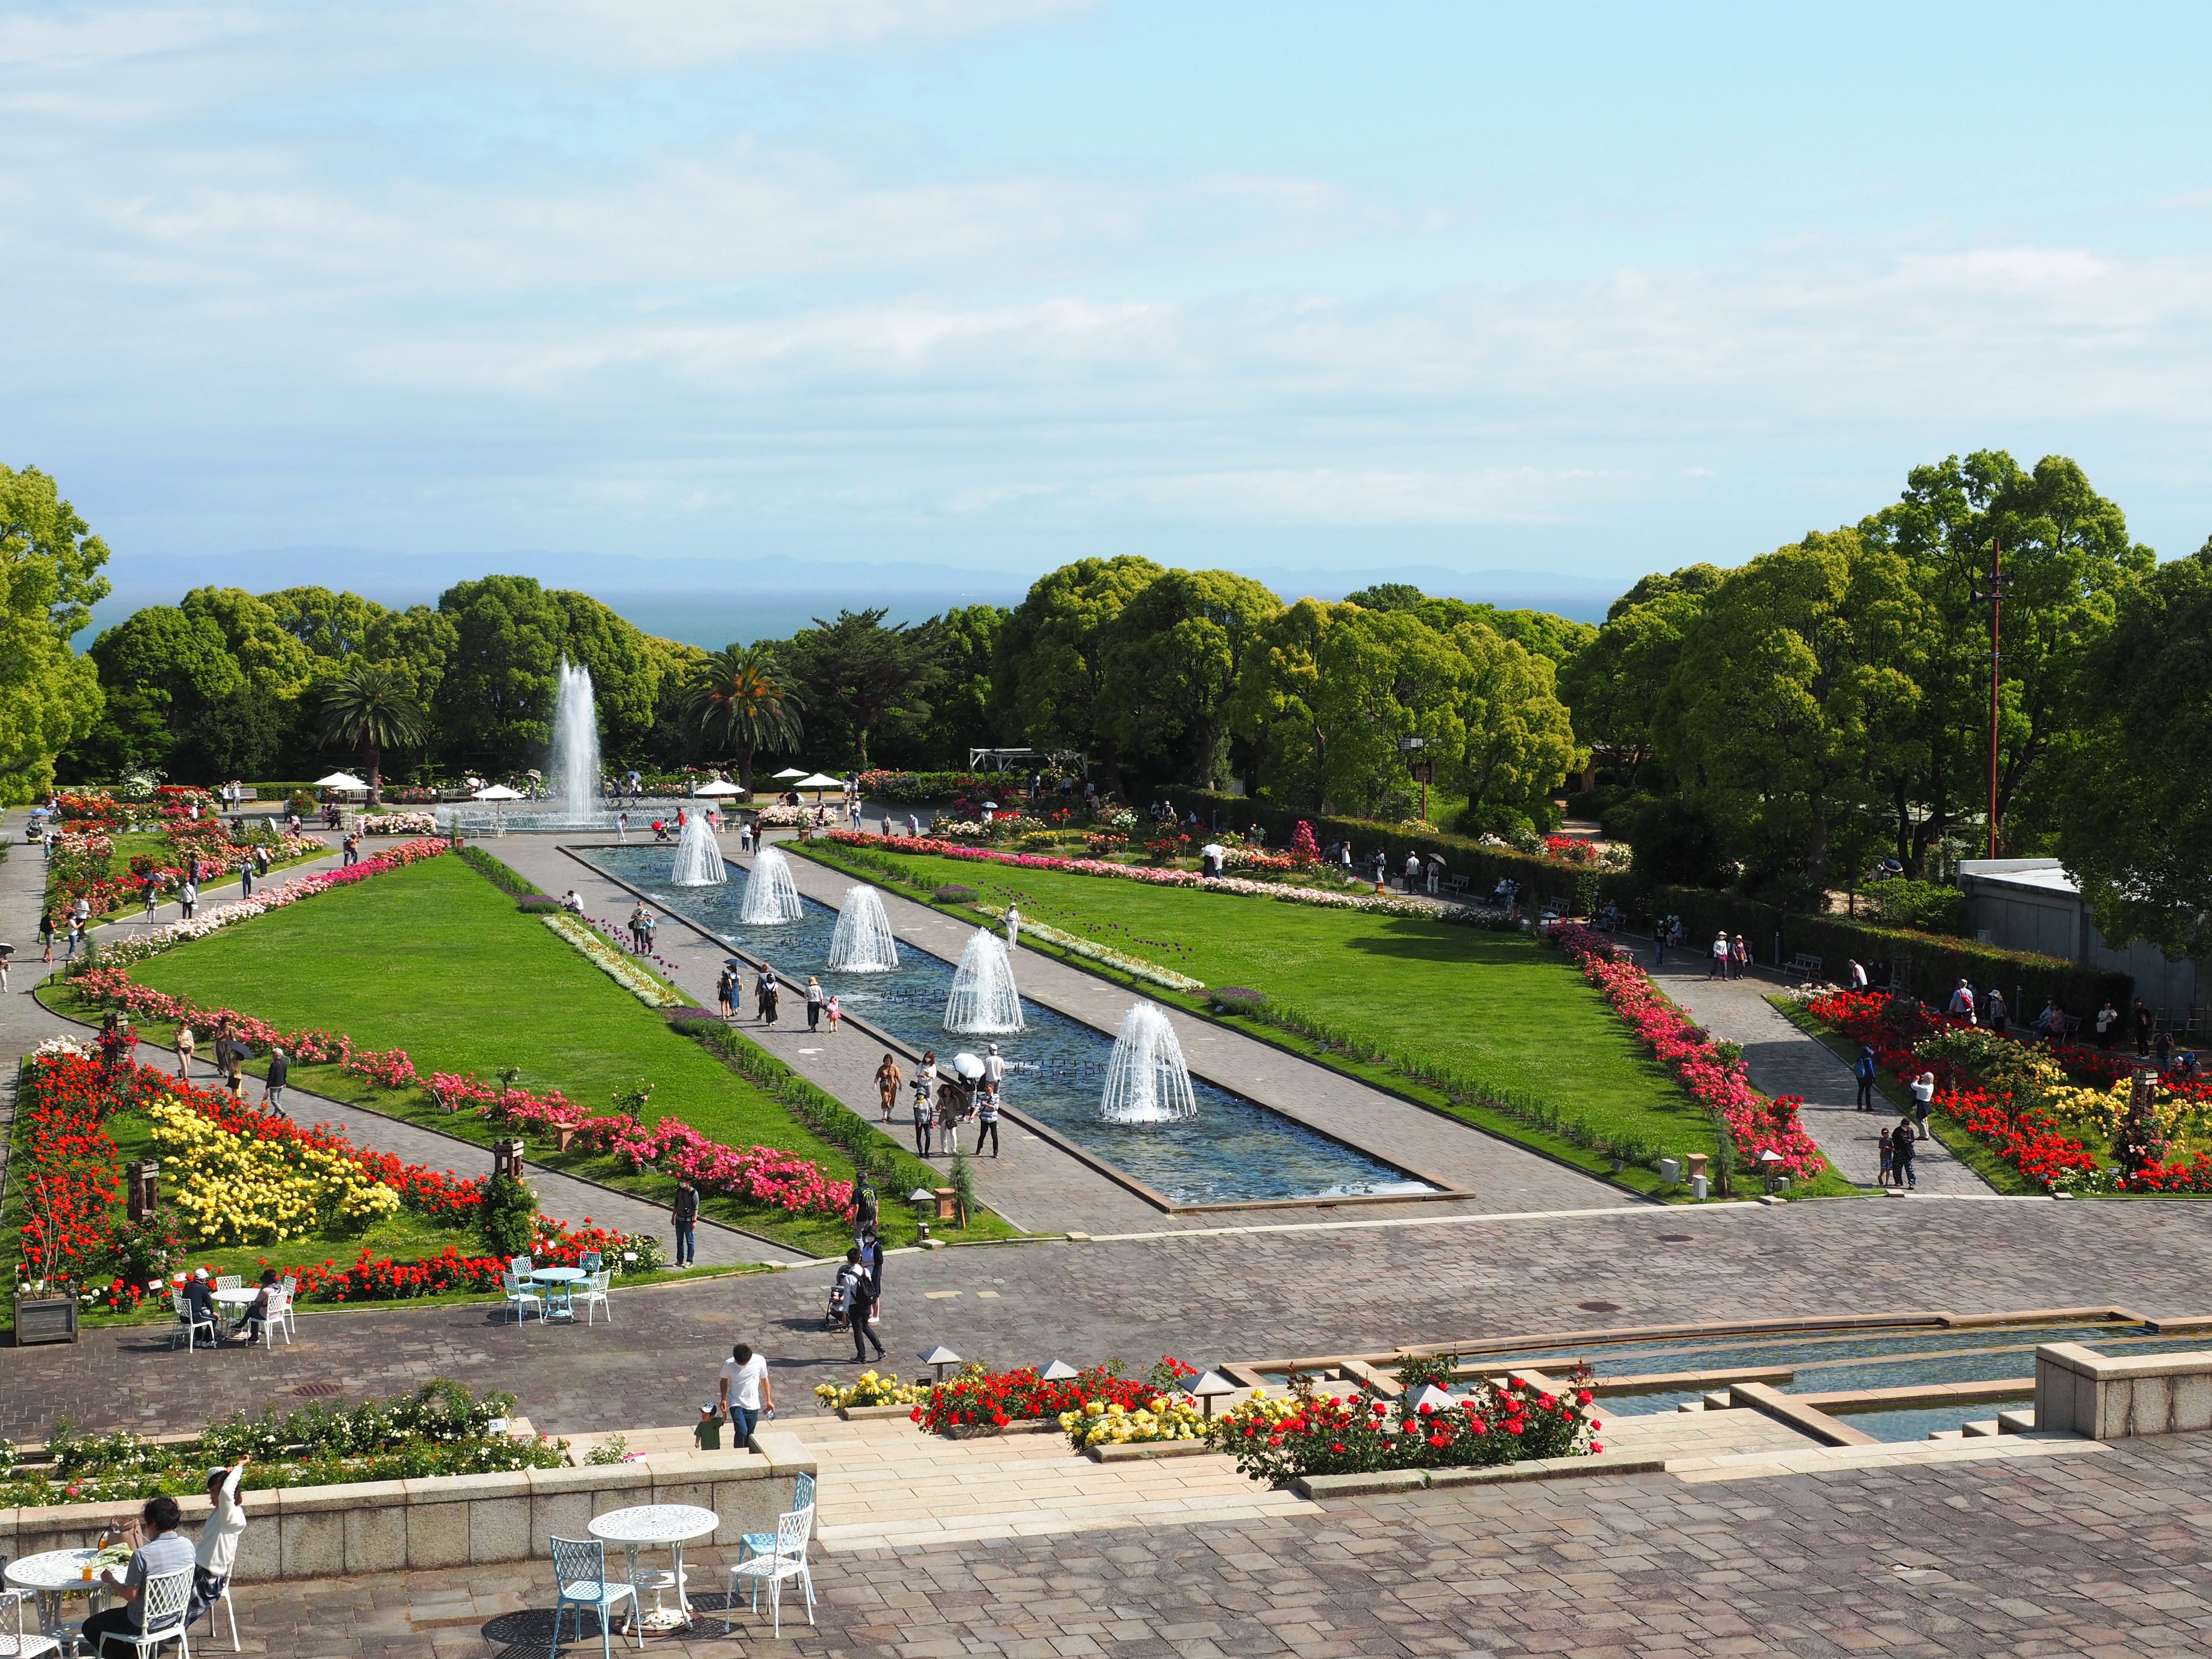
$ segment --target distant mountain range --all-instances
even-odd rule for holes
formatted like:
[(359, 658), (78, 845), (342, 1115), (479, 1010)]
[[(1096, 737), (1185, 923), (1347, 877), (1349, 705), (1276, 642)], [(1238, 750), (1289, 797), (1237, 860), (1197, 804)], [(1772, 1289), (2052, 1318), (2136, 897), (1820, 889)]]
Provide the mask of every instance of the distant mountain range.
[[(712, 648), (736, 641), (785, 636), (841, 607), (887, 606), (894, 621), (917, 619), (957, 605), (1019, 603), (1034, 575), (944, 564), (780, 558), (738, 560), (652, 559), (632, 556), (538, 552), (428, 556), (340, 547), (301, 547), (241, 552), (234, 556), (114, 559), (106, 571), (116, 592), (95, 611), (94, 624), (79, 642), (143, 605), (171, 603), (199, 586), (240, 586), (257, 592), (302, 584), (349, 589), (391, 606), (434, 602), (453, 583), (490, 573), (529, 574), (546, 586), (587, 592), (647, 632)], [(1634, 579), (1595, 580), (1566, 574), (1501, 569), (1458, 571), (1431, 564), (1357, 569), (1246, 568), (1231, 565), (1288, 599), (1309, 595), (1330, 600), (1372, 584), (1402, 581), (1435, 595), (1547, 611), (1593, 622)]]

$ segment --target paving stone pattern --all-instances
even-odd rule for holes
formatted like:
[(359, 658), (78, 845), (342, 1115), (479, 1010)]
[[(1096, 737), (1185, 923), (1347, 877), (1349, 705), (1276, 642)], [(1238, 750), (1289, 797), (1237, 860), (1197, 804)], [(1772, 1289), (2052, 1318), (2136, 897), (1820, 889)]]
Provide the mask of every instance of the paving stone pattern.
[[(2137, 1440), (2105, 1455), (1782, 1477), (1721, 1486), (1686, 1485), (1662, 1474), (1440, 1491), (1307, 1505), (1297, 1516), (817, 1557), (820, 1625), (810, 1630), (787, 1601), (783, 1644), (769, 1644), (766, 1615), (725, 1606), (719, 1552), (688, 1552), (702, 1617), (692, 1637), (655, 1642), (656, 1650), (711, 1659), (764, 1650), (856, 1659), (1206, 1658), (1211, 1656), (1757, 1655), (2127, 1656), (2203, 1650), (2212, 1620), (2212, 1436)], [(542, 1564), (240, 1589), (235, 1592), (246, 1647), (274, 1658), (598, 1653), (599, 1636), (552, 1644), (550, 1579)]]
[[(1856, 1110), (1856, 1085), (1844, 1060), (1776, 1011), (1765, 999), (1782, 988), (1779, 980), (1759, 972), (1735, 980), (1711, 979), (1705, 962), (1686, 947), (1673, 951), (1656, 976), (1668, 995), (1717, 1037), (1741, 1043), (1754, 1085), (1771, 1097), (1792, 1093), (1804, 1097), (1802, 1121), (1836, 1169), (1859, 1186), (1875, 1188), (1880, 1168), (1879, 1133), (1898, 1121), (1878, 1091), (1876, 1113)], [(1915, 1190), (1923, 1193), (1985, 1195), (1992, 1189), (1932, 1137), (1915, 1145)]]

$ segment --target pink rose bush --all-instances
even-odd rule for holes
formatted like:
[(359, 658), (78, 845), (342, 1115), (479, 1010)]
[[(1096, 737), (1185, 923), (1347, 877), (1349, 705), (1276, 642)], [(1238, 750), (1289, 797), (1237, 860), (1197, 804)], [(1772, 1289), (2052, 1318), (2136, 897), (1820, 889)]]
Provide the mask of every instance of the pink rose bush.
[(1748, 1165), (1771, 1149), (1781, 1158), (1775, 1172), (1797, 1179), (1811, 1179), (1828, 1166), (1815, 1142), (1802, 1128), (1797, 1114), (1802, 1099), (1787, 1096), (1769, 1099), (1751, 1086), (1741, 1061), (1727, 1060), (1698, 1027), (1661, 992), (1651, 978), (1632, 962), (1613, 960), (1613, 939), (1580, 924), (1561, 923), (1549, 930), (1550, 939), (1580, 965), (1585, 978), (1598, 986), (1632, 1031), (1702, 1105), (1721, 1116), (1741, 1161)]

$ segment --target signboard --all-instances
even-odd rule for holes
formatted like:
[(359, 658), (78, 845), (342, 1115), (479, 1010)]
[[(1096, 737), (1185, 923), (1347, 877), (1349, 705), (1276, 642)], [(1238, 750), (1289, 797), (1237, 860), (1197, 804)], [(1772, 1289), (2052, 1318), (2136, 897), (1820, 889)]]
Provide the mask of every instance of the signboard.
[(1409, 775), (1412, 781), (1425, 787), (1434, 781), (1435, 763), (1425, 759), (1412, 763), (1409, 767)]

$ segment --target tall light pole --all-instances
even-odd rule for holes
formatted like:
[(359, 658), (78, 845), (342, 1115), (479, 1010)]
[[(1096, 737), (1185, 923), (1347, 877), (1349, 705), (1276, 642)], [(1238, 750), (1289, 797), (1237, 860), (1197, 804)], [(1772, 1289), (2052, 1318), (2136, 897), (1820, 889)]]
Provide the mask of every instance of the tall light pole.
[(1417, 760), (1411, 757), (1425, 749), (1426, 738), (1416, 736), (1401, 738), (1399, 744), (1401, 752), (1408, 757), (1409, 776), (1421, 787), (1420, 819), (1426, 823), (1426, 792), (1434, 773), (1434, 763), (1424, 757)]
[(2001, 543), (1992, 538), (1988, 591), (1971, 590), (1975, 603), (1986, 603), (1990, 608), (1990, 677), (1987, 823), (1987, 856), (1994, 860), (1998, 854), (1999, 730), (2001, 671), (2000, 634), (2002, 599), (2012, 580), (2002, 572)]

